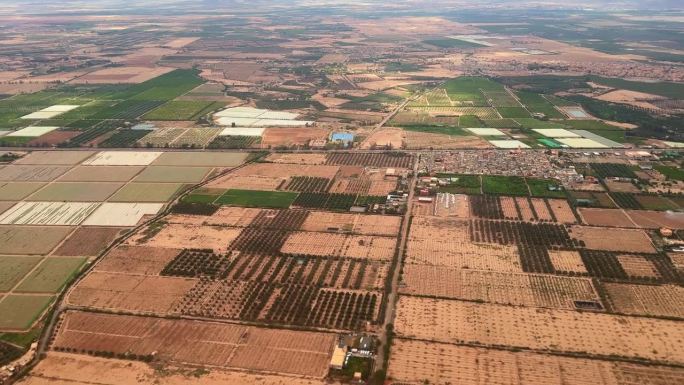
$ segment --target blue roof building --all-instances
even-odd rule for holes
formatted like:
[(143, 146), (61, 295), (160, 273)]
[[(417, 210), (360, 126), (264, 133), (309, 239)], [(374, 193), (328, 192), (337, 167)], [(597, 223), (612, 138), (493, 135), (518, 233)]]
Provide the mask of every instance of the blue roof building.
[(332, 134), (330, 140), (337, 143), (342, 143), (346, 146), (354, 142), (354, 136), (352, 133), (342, 132), (337, 132)]

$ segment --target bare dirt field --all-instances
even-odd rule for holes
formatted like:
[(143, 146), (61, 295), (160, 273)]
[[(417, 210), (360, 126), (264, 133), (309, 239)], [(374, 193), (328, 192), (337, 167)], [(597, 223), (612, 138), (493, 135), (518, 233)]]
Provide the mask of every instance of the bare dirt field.
[(268, 128), (263, 132), (260, 147), (263, 148), (268, 148), (282, 146), (303, 145), (308, 144), (311, 140), (320, 139), (325, 139), (328, 135), (328, 130), (320, 128)]
[(402, 278), (403, 285), (400, 290), (403, 294), (480, 301), (503, 304), (564, 309), (575, 309), (574, 300), (601, 302), (595, 290), (590, 279), (585, 278), (563, 277), (527, 274), (506, 273), (487, 271), (465, 270), (454, 268), (409, 264), (404, 267)]
[(174, 224), (168, 224), (150, 239), (146, 241), (144, 232), (137, 234), (127, 242), (131, 245), (138, 245), (142, 244), (153, 247), (170, 248), (212, 249), (216, 252), (225, 252), (230, 244), (240, 233), (242, 229), (231, 228), (227, 228), (216, 226), (201, 226)]
[(123, 228), (94, 227), (80, 227), (52, 254), (62, 256), (96, 256), (120, 234)]
[(221, 189), (235, 189), (258, 190), (276, 190), (288, 179), (284, 177), (268, 176), (258, 176), (242, 175), (228, 174), (213, 181), (207, 184), (207, 187)]
[(587, 353), (604, 356), (636, 357), (665, 362), (684, 363), (684, 354), (679, 343), (684, 337), (684, 331), (679, 322), (667, 320), (620, 316), (597, 313), (509, 306), (402, 296), (398, 302), (395, 330), (398, 336), (455, 343), (461, 342), (566, 352)]
[(684, 213), (679, 212), (659, 211), (633, 210), (626, 210), (627, 215), (640, 227), (650, 229), (655, 229), (663, 227), (667, 227), (673, 229), (684, 229)]
[(403, 134), (403, 130), (399, 128), (382, 128), (384, 129), (375, 131), (364, 140), (360, 147), (362, 149), (384, 148), (397, 149), (402, 148), (404, 141)]
[(51, 166), (29, 165), (9, 165), (0, 169), (0, 181), (14, 181), (37, 182), (46, 182), (54, 180), (61, 175), (68, 171), (70, 167), (62, 166)]
[(622, 210), (618, 209), (583, 208), (577, 208), (578, 213), (582, 219), (582, 222), (588, 225), (593, 226), (621, 227), (634, 228), (635, 226), (628, 216)]
[(75, 79), (70, 82), (76, 84), (108, 84), (129, 83), (133, 84), (143, 82), (156, 77), (160, 76), (173, 70), (172, 68), (158, 67), (145, 67), (132, 65), (128, 66), (101, 69), (96, 71), (91, 72)]
[(406, 263), (456, 267), (466, 269), (472, 269), (508, 272), (522, 272), (519, 254), (516, 246), (492, 244), (471, 243), (468, 229), (468, 221), (430, 217), (413, 217), (407, 244)]
[(335, 338), (335, 334), (258, 328), (246, 326), (198, 321), (172, 320), (130, 316), (69, 312), (65, 316), (53, 343), (53, 349), (70, 348), (78, 352), (91, 351), (106, 351), (116, 353), (129, 352), (144, 356), (154, 352), (158, 358), (179, 363), (196, 364), (274, 373), (279, 373), (321, 378), (326, 374)]
[(573, 212), (566, 199), (546, 199), (555, 217), (557, 222), (569, 224), (576, 223), (577, 221)]
[(51, 147), (67, 141), (81, 134), (81, 131), (66, 131), (56, 130), (31, 140), (27, 144), (28, 146), (43, 147)]
[(260, 209), (254, 208), (229, 207), (223, 206), (212, 215), (208, 217), (194, 217), (197, 218), (201, 218), (205, 219), (207, 225), (224, 226), (246, 227), (264, 210)]
[(21, 380), (20, 385), (85, 385), (97, 383), (103, 385), (137, 384), (142, 385), (199, 385), (208, 383), (218, 385), (246, 385), (250, 384), (271, 385), (325, 385), (338, 384), (329, 380), (323, 380), (237, 371), (224, 371), (213, 368), (205, 374), (197, 376), (195, 367), (184, 367), (167, 365), (161, 370), (143, 362), (127, 360), (110, 359), (74, 354), (55, 352), (49, 352), (46, 357), (32, 370), (29, 376)]
[(352, 258), (376, 260), (390, 260), (395, 252), (396, 239), (392, 238), (354, 235), (348, 235), (329, 233), (305, 232), (296, 232), (288, 236), (280, 251), (287, 254), (302, 255), (308, 255)]
[(641, 253), (654, 253), (655, 250), (648, 235), (643, 230), (629, 229), (622, 229), (582, 226), (572, 226), (571, 231), (571, 236), (584, 242), (587, 248), (597, 250), (634, 252)]
[(631, 182), (627, 182), (608, 180), (604, 180), (607, 187), (610, 192), (638, 193), (640, 192), (640, 189)]
[(300, 230), (309, 231), (320, 231), (349, 232), (364, 235), (372, 235), (395, 236), (399, 233), (401, 218), (397, 216), (365, 215), (355, 214), (337, 213), (314, 211), (310, 211)]
[(404, 130), (405, 137), (404, 140), (407, 149), (479, 149), (492, 148), (491, 144), (480, 137), (474, 136), (454, 136), (422, 132)]
[(608, 303), (613, 311), (624, 314), (628, 314), (648, 316), (673, 317), (684, 318), (684, 308), (681, 301), (684, 296), (684, 290), (681, 286), (669, 285), (643, 285), (616, 283), (603, 283), (602, 285), (606, 293)]
[(160, 315), (167, 315), (181, 301), (183, 297), (195, 284), (198, 280), (182, 278), (133, 275), (92, 271), (73, 288), (68, 297), (67, 302), (71, 305), (95, 309), (149, 313)]
[(263, 163), (254, 163), (235, 171), (229, 175), (246, 176), (260, 176), (271, 177), (288, 178), (294, 176), (303, 176), (327, 178), (331, 179), (335, 177), (340, 167), (329, 165), (305, 165), (285, 164)]
[(469, 385), (492, 384), (546, 385), (555, 384), (585, 384), (600, 385), (629, 384), (668, 385), (684, 381), (684, 370), (661, 366), (649, 366), (609, 361), (575, 358), (553, 355), (479, 348), (430, 342), (394, 339), (392, 347), (388, 376), (398, 383), (423, 384), (448, 384)]
[(96, 271), (116, 273), (152, 275), (156, 275), (160, 273), (167, 264), (181, 252), (181, 249), (163, 248), (157, 248), (142, 246), (119, 246), (107, 254), (95, 267)]
[(321, 165), (325, 163), (326, 159), (326, 154), (322, 153), (299, 154), (281, 153), (273, 153), (268, 155), (265, 160), (270, 162), (277, 163), (288, 163), (292, 164), (313, 165)]

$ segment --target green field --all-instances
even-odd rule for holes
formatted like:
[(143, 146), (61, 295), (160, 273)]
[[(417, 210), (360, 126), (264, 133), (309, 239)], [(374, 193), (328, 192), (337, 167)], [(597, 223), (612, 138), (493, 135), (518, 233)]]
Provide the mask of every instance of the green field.
[(53, 300), (54, 296), (22, 295), (9, 295), (0, 301), (0, 329), (21, 330), (29, 329), (33, 323), (37, 320)]
[(654, 168), (669, 179), (672, 180), (677, 180), (681, 181), (684, 180), (684, 171), (682, 168), (660, 165), (655, 165)]
[[(531, 178), (526, 178), (526, 182), (529, 188), (530, 195), (534, 197), (561, 198), (565, 198), (565, 193), (560, 183), (554, 180), (550, 180)], [(561, 188), (561, 191), (549, 190), (549, 186), (557, 187)]]
[(485, 175), (482, 179), (483, 192), (487, 194), (512, 195), (520, 195), (527, 196), (529, 192), (524, 178), (513, 176), (499, 176)]
[(535, 113), (541, 113), (545, 114), (548, 118), (555, 119), (560, 119), (564, 118), (564, 115), (555, 109), (554, 105), (548, 101), (545, 97), (539, 94), (528, 92), (518, 92), (517, 94), (522, 104), (526, 106), (529, 111)]
[(171, 121), (194, 120), (206, 114), (223, 106), (224, 104), (219, 102), (203, 101), (191, 101), (173, 100), (143, 115), (143, 118), (148, 120)]
[(595, 131), (600, 130), (606, 130), (611, 131), (620, 130), (620, 128), (603, 122), (598, 120), (566, 120), (562, 123), (572, 129), (587, 130), (591, 130)]
[(536, 129), (557, 128), (566, 128), (563, 124), (556, 122), (544, 121), (533, 118), (516, 118), (515, 120), (522, 128), (531, 129)]
[(496, 92), (505, 92), (505, 88), (500, 84), (497, 83), (490, 79), (482, 77), (470, 77), (467, 76), (449, 80), (445, 84), (445, 88), (450, 98), (455, 101), (472, 101), (475, 106), (489, 106), (484, 95), (481, 91)]
[(6, 292), (11, 290), (32, 268), (38, 264), (42, 257), (35, 257), (23, 256), (19, 257), (13, 256), (0, 256), (0, 292)]
[(531, 116), (525, 108), (521, 107), (497, 107), (496, 109), (503, 118), (530, 118)]
[(461, 128), (452, 126), (426, 125), (405, 125), (400, 126), (405, 130), (410, 131), (425, 132), (439, 134), (451, 135), (456, 136), (470, 135)]
[(484, 45), (468, 41), (452, 38), (445, 38), (441, 39), (431, 39), (425, 40), (422, 42), (441, 48), (474, 48), (485, 47)]
[(262, 191), (248, 190), (230, 189), (216, 200), (217, 204), (251, 207), (284, 208), (288, 208), (294, 201), (299, 193), (274, 191)]
[(441, 192), (476, 195), (481, 193), (481, 185), (480, 176), (476, 175), (452, 174), (436, 174), (440, 178), (452, 178), (448, 186), (440, 186), (439, 191)]
[(57, 293), (72, 279), (86, 262), (87, 258), (71, 258), (49, 257), (28, 276), (16, 290), (17, 292), (38, 293)]

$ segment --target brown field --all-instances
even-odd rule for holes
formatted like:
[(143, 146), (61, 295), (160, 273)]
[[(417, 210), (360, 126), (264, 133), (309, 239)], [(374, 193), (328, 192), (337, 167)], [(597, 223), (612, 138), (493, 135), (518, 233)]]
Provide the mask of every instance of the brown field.
[(252, 176), (246, 175), (241, 175), (229, 174), (219, 178), (207, 184), (207, 187), (221, 189), (235, 189), (258, 190), (276, 190), (288, 179), (283, 177)]
[(333, 179), (339, 170), (340, 166), (324, 165), (304, 165), (286, 164), (264, 163), (253, 163), (231, 173), (231, 175), (244, 176), (260, 176), (269, 177), (288, 178), (294, 176), (302, 176), (326, 178)]
[(655, 250), (648, 235), (643, 230), (629, 229), (621, 229), (581, 226), (571, 226), (571, 236), (584, 242), (587, 248), (597, 250), (634, 252), (643, 253), (654, 253)]
[(168, 263), (181, 252), (181, 249), (159, 248), (140, 246), (118, 246), (106, 255), (95, 267), (95, 271), (105, 272), (131, 274), (154, 275), (158, 275)]
[(608, 303), (613, 311), (618, 313), (647, 316), (668, 317), (684, 318), (684, 308), (682, 305), (682, 298), (684, 298), (684, 288), (680, 286), (670, 285), (643, 285), (616, 283), (606, 283), (602, 284)]
[(212, 215), (208, 217), (202, 216), (197, 216), (194, 218), (200, 218), (205, 220), (207, 225), (223, 226), (246, 227), (263, 211), (262, 209), (252, 208), (230, 207), (225, 206), (220, 208)]
[(396, 239), (392, 238), (355, 235), (348, 235), (329, 233), (303, 232), (293, 232), (286, 240), (280, 251), (287, 254), (353, 258), (358, 259), (383, 260), (391, 260), (395, 251)]
[(30, 374), (19, 382), (23, 385), (84, 385), (96, 383), (102, 385), (136, 384), (143, 385), (199, 385), (208, 383), (218, 385), (246, 385), (250, 384), (271, 385), (324, 385), (338, 384), (329, 380), (320, 380), (296, 377), (237, 371), (226, 371), (213, 368), (200, 376), (196, 376), (195, 368), (168, 365), (162, 370), (157, 370), (152, 366), (146, 363), (128, 360), (110, 359), (52, 351), (33, 368)]
[(587, 273), (587, 270), (578, 251), (568, 250), (549, 250), (548, 252), (550, 260), (553, 266), (554, 270), (560, 272)]
[[(467, 195), (462, 194), (438, 193), (434, 202), (432, 205), (432, 210), (422, 215), (432, 215), (442, 217), (452, 217), (462, 219), (467, 219), (471, 217), (471, 206)], [(420, 206), (418, 205), (414, 205), (413, 207)]]
[(460, 149), (464, 148), (473, 149), (483, 149), (493, 147), (490, 143), (480, 137), (474, 136), (454, 136), (405, 130), (405, 148), (410, 150), (415, 149)]
[[(56, 226), (12, 226), (2, 225), (0, 228), (0, 254), (46, 255), (51, 251), (69, 234), (73, 231), (74, 227)], [(36, 234), (40, 234), (40, 242), (36, 242)]]
[(661, 276), (653, 262), (642, 256), (638, 255), (618, 255), (616, 257), (618, 262), (627, 275), (632, 277), (655, 278), (661, 278)]
[(526, 221), (534, 221), (535, 217), (531, 207), (530, 203), (526, 197), (515, 197), (514, 199), (516, 203), (520, 210), (521, 216), (521, 220)]
[(538, 198), (531, 198), (530, 200), (539, 220), (546, 221), (553, 221), (553, 217), (551, 215), (550, 211), (547, 207), (544, 199)]
[(512, 245), (484, 244), (472, 243), (468, 232), (468, 221), (450, 219), (423, 217), (414, 217), (412, 223), (407, 244), (406, 263), (421, 264), (440, 266), (447, 266), (466, 269), (488, 270), (506, 272), (522, 272), (519, 254), (516, 246)]
[(640, 193), (640, 189), (637, 186), (630, 182), (615, 181), (606, 179), (603, 180), (610, 192)]
[(322, 153), (306, 153), (300, 154), (292, 153), (272, 153), (265, 158), (266, 161), (276, 163), (288, 163), (292, 164), (313, 165), (321, 165), (325, 163), (326, 159), (326, 154)]
[(401, 217), (395, 216), (369, 215), (338, 213), (314, 211), (308, 213), (308, 215), (300, 230), (317, 232), (322, 231), (348, 232), (356, 234), (369, 235), (396, 236), (399, 232), (401, 221)]
[(16, 204), (16, 202), (0, 202), (0, 214), (7, 210)]
[(673, 229), (684, 229), (684, 213), (676, 212), (650, 211), (642, 210), (626, 210), (628, 216), (640, 227), (650, 229), (656, 229), (662, 227), (667, 227)]
[(556, 221), (560, 223), (565, 223), (569, 224), (576, 223), (577, 221), (573, 212), (566, 199), (546, 199), (553, 212), (556, 218)]
[(499, 198), (502, 209), (503, 214), (505, 219), (520, 220), (520, 217), (518, 213), (515, 198), (507, 196), (503, 196)]
[(184, 278), (130, 275), (114, 273), (109, 273), (93, 271), (89, 274), (73, 288), (66, 301), (71, 305), (88, 308), (115, 311), (123, 311), (149, 313), (160, 315), (167, 315), (182, 300), (184, 295), (194, 286), (197, 280)]
[(556, 384), (593, 385), (637, 384), (650, 385), (668, 385), (684, 382), (684, 371), (678, 368), (639, 365), (619, 362), (577, 358), (545, 354), (479, 348), (430, 342), (395, 339), (392, 346), (388, 375), (399, 384), (445, 384), (472, 385), (495, 384), (544, 385)]
[(625, 214), (623, 210), (619, 209), (584, 208), (578, 208), (577, 210), (581, 218), (583, 223), (592, 226), (623, 227), (632, 228), (636, 227), (629, 217)]
[(221, 227), (217, 226), (203, 226), (176, 224), (168, 224), (150, 239), (146, 239), (144, 231), (129, 239), (128, 244), (133, 245), (138, 245), (143, 244), (147, 246), (165, 248), (183, 248), (206, 249), (212, 249), (216, 252), (225, 252), (228, 248), (229, 244), (240, 234), (241, 229)]
[(325, 139), (328, 135), (328, 130), (320, 128), (314, 128), (309, 127), (305, 128), (266, 128), (263, 133), (260, 145), (260, 148), (268, 148), (281, 146), (304, 145), (315, 139)]
[(403, 130), (399, 128), (391, 128), (383, 127), (383, 129), (374, 131), (361, 143), (360, 148), (365, 149), (382, 148), (399, 149), (403, 147), (404, 140), (403, 135)]
[(31, 140), (26, 144), (29, 146), (55, 146), (70, 139), (83, 133), (80, 131), (66, 131), (56, 130)]
[(578, 300), (600, 302), (590, 279), (580, 278), (494, 272), (488, 271), (465, 270), (454, 268), (408, 264), (404, 267), (402, 279), (405, 286), (399, 290), (404, 294), (488, 302), (502, 304), (565, 309), (575, 309), (574, 301)]
[(71, 81), (71, 83), (80, 84), (109, 84), (128, 83), (132, 84), (139, 83), (146, 81), (169, 72), (173, 70), (173, 68), (150, 66), (140, 66), (130, 65), (128, 66), (100, 69), (87, 74)]
[(530, 349), (591, 354), (605, 356), (617, 356), (646, 359), (680, 364), (684, 362), (684, 354), (680, 342), (684, 337), (684, 331), (679, 322), (667, 320), (620, 316), (589, 312), (519, 307), (448, 300), (441, 300), (412, 297), (400, 297), (394, 326), (398, 336), (454, 343), (469, 343), (526, 348)]
[(106, 247), (122, 232), (123, 228), (91, 227), (79, 227), (54, 253), (54, 255), (63, 256), (97, 256)]
[(53, 350), (68, 348), (78, 352), (93, 351), (106, 351), (116, 353), (128, 352), (144, 356), (154, 353), (157, 358), (178, 363), (223, 367), (270, 373), (278, 373), (321, 378), (326, 374), (335, 338), (335, 334), (325, 333), (265, 329), (246, 326), (197, 321), (171, 320), (130, 316), (68, 312), (64, 317), (60, 328), (52, 344)]

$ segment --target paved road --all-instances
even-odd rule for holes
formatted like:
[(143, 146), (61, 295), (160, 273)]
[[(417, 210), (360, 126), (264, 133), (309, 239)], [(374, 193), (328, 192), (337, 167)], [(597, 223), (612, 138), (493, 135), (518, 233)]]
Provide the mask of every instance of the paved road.
[[(403, 219), (399, 242), (397, 262), (391, 272), (392, 276), (391, 286), (387, 297), (385, 313), (385, 318), (382, 324), (382, 328), (378, 337), (382, 346), (387, 345), (387, 325), (392, 324), (395, 317), (396, 307), (396, 303), (398, 299), (398, 292), (401, 268), (403, 263), (404, 251), (408, 237), (411, 212), (412, 208), (415, 188), (417, 177), (418, 160), (414, 162), (413, 174), (409, 183), (409, 194), (406, 212)], [(384, 350), (381, 346), (381, 348), (376, 356), (376, 369), (382, 368), (385, 359)]]

